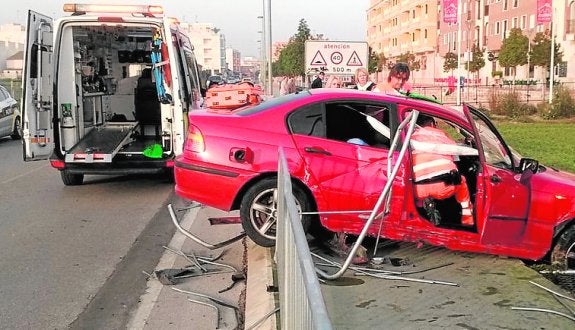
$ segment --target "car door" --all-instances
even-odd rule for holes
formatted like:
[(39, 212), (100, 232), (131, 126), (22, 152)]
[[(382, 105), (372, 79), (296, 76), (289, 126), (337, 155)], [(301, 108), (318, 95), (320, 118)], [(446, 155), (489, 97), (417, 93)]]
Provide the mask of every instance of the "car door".
[(484, 214), (478, 211), (476, 216), (484, 220), (481, 240), (482, 244), (494, 244), (498, 245), (515, 244), (521, 242), (527, 223), (531, 195), (529, 182), (520, 182), (520, 175), (514, 169), (514, 162), (512, 153), (495, 127), (488, 118), (479, 112), (465, 106), (465, 113), (473, 124), (474, 134), (477, 141), (482, 169), (478, 176), (478, 188), (475, 207), (476, 211), (487, 210)]
[(25, 161), (47, 159), (54, 148), (52, 119), (53, 107), (53, 66), (52, 51), (53, 41), (53, 22), (51, 18), (29, 10), (27, 26), (27, 36), (25, 48), (25, 63), (23, 73), (23, 100), (22, 104), (23, 122), (23, 156)]
[[(364, 113), (368, 112), (389, 124), (389, 106), (384, 104), (362, 104), (349, 101), (330, 101), (306, 106), (293, 113), (287, 120), (293, 135), (294, 143), (304, 161), (307, 184), (314, 192), (320, 212), (335, 212), (329, 216), (328, 228), (353, 232), (360, 231), (379, 197), (387, 181), (387, 168), (389, 149), (389, 139), (378, 133), (367, 121)], [(392, 203), (393, 207), (388, 219), (397, 219), (403, 205), (402, 203)], [(401, 192), (394, 195), (401, 199)]]

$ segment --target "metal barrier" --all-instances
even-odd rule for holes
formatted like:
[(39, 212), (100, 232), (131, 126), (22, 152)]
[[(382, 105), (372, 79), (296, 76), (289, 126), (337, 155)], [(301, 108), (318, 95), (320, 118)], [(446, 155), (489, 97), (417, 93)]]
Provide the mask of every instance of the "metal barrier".
[(291, 179), (283, 149), (280, 148), (278, 166), (278, 211), (276, 229), (276, 257), (280, 304), (280, 329), (321, 329), (330, 330), (332, 327), (321, 291), (319, 281), (316, 275), (314, 265), (295, 201), (293, 197)]

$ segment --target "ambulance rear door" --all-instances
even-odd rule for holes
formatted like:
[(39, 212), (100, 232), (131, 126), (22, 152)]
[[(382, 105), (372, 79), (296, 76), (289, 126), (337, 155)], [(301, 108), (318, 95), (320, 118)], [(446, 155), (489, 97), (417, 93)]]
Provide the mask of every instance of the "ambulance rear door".
[(23, 111), (23, 156), (25, 161), (48, 159), (54, 149), (53, 126), (52, 120), (53, 106), (53, 22), (52, 18), (29, 10), (27, 26), (27, 36), (25, 48), (25, 63), (23, 73), (22, 107)]

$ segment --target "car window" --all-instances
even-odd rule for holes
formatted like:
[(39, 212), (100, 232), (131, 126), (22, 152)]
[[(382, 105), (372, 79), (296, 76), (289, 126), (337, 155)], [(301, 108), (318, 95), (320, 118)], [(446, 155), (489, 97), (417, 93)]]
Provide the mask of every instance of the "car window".
[(292, 113), (288, 118), (288, 125), (292, 133), (319, 137), (325, 137), (325, 121), (323, 117), (323, 108), (321, 103), (316, 103), (314, 104), (308, 105), (301, 108)]
[(482, 146), (485, 160), (488, 164), (498, 167), (508, 169), (512, 169), (513, 167), (512, 159), (507, 150), (504, 143), (483, 119), (473, 114), (473, 118), (478, 132), (480, 136)]
[(9, 98), (9, 95), (6, 90), (2, 87), (0, 87), (0, 101), (4, 101), (5, 99)]
[(377, 130), (370, 123), (367, 118), (369, 116), (374, 118), (379, 122), (389, 129), (389, 106), (382, 104), (370, 104), (340, 101), (341, 102), (329, 102), (325, 104), (326, 138), (346, 142), (382, 148), (389, 148), (390, 145), (389, 134), (384, 135)]

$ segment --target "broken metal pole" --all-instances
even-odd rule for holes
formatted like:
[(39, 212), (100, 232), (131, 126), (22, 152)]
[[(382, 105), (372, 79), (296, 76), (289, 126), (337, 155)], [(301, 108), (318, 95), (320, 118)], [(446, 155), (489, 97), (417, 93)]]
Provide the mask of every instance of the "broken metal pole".
[(172, 220), (177, 229), (183, 234), (197, 243), (211, 250), (218, 249), (233, 243), (241, 239), (247, 235), (243, 232), (237, 236), (217, 244), (211, 244), (204, 241), (192, 234), (181, 226), (178, 221), (171, 204), (168, 204), (168, 209)]
[(213, 308), (216, 312), (216, 329), (219, 329), (219, 310), (217, 307), (217, 306), (204, 302), (188, 298), (188, 301), (203, 305)]

